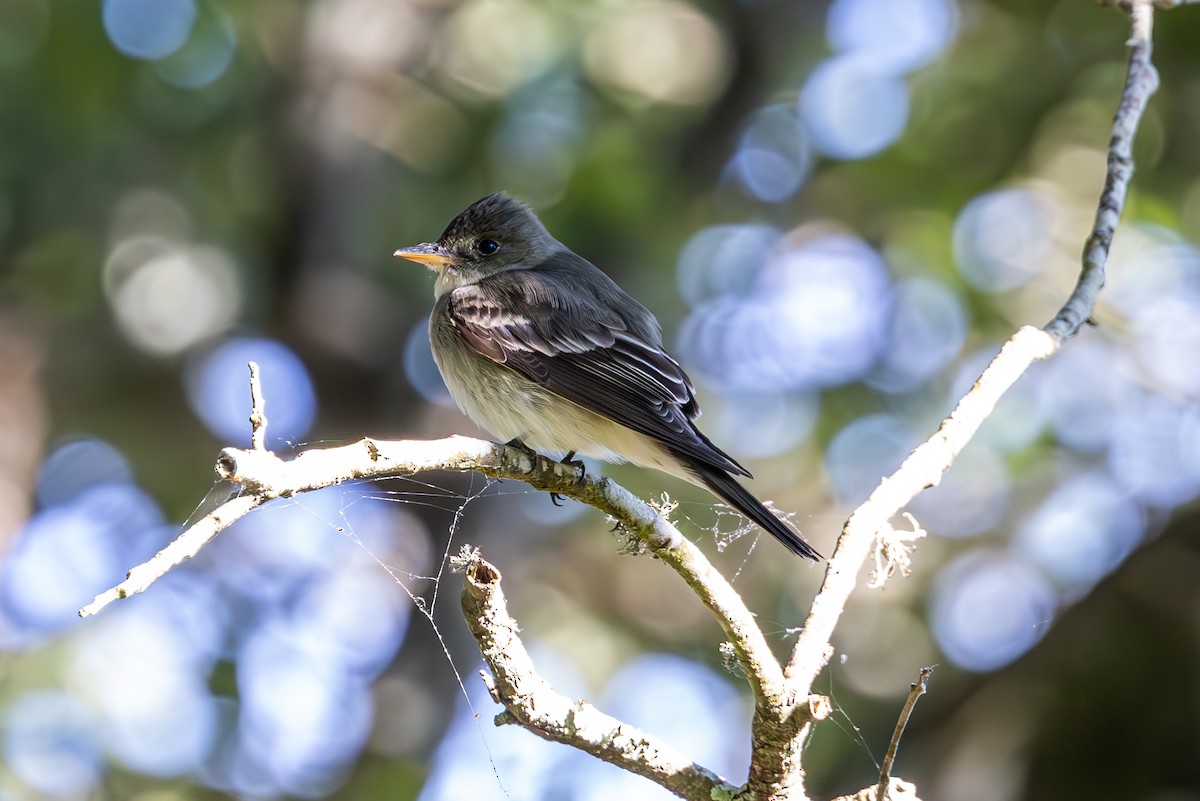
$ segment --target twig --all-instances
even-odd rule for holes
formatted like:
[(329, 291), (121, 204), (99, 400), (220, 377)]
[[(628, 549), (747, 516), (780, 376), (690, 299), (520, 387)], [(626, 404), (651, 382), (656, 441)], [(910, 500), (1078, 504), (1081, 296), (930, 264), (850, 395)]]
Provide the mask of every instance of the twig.
[(245, 514), (270, 499), (250, 495), (236, 495), (191, 526), (149, 560), (130, 569), (125, 580), (118, 585), (96, 596), (93, 601), (79, 610), (80, 617), (87, 617), (95, 614), (114, 601), (143, 592), (156, 581), (172, 569), (193, 556), (219, 533)]
[(897, 751), (899, 743), (918, 699), (926, 692), (928, 680), (932, 674), (934, 667), (928, 666), (920, 669), (918, 680), (910, 685), (910, 692), (902, 709), (882, 763), (878, 785), (877, 801), (886, 801), (889, 795), (890, 773)]
[(253, 361), (248, 362), (250, 391), (252, 408), (249, 420), (251, 424), (251, 449), (258, 451), (266, 451), (266, 439), (267, 419), (265, 413), (265, 398), (261, 385), (259, 365)]
[(687, 799), (710, 801), (716, 794), (731, 795), (736, 789), (717, 774), (698, 765), (664, 741), (604, 713), (584, 701), (573, 701), (557, 692), (536, 670), (518, 634), (519, 628), (507, 611), (499, 570), (482, 558), (478, 551), (465, 548), (456, 563), (467, 574), (462, 597), (463, 614), (493, 677), (487, 686), (493, 698), (507, 710), (496, 718), (496, 724), (516, 723), (547, 740), (569, 744), (632, 773), (642, 776)]
[(856, 585), (858, 571), (869, 555), (877, 535), (894, 515), (926, 487), (936, 485), (1006, 391), (1025, 371), (1033, 361), (1049, 356), (1054, 351), (1053, 339), (1034, 327), (1023, 327), (1004, 346), (976, 383), (932, 437), (914, 450), (897, 471), (883, 480), (864, 503), (858, 507), (846, 522), (834, 553), (828, 564), (822, 588), (812, 605), (787, 667), (787, 677), (796, 683), (796, 693), (807, 693), (813, 681), (826, 662), (830, 639), (847, 600)]
[(1107, 161), (1105, 184), (1099, 200), (1093, 229), (1084, 246), (1082, 271), (1074, 291), (1058, 313), (1043, 329), (1056, 339), (1056, 345), (1073, 336), (1090, 316), (1105, 281), (1105, 271), (1111, 245), (1123, 208), (1134, 169), (1132, 152), (1135, 135), (1149, 100), (1159, 85), (1158, 74), (1151, 61), (1153, 10), (1150, 0), (1132, 0), (1131, 17), (1130, 57), (1123, 92), (1113, 123)]
[[(219, 533), (245, 514), (274, 497), (239, 494), (232, 497), (183, 532), (148, 561), (129, 570), (125, 581), (95, 597), (93, 601), (79, 610), (80, 617), (87, 617), (96, 613), (112, 602), (144, 591), (158, 579), (194, 555)], [(266, 453), (266, 439), (267, 419), (265, 413), (265, 397), (262, 390), (259, 365), (251, 360), (248, 364), (251, 401), (251, 446), (253, 451)]]
[(1150, 59), (1153, 10), (1150, 0), (1132, 0), (1130, 58), (1126, 82), (1112, 127), (1105, 186), (1099, 201), (1095, 224), (1084, 249), (1082, 270), (1076, 287), (1060, 311), (1042, 330), (1026, 326), (1017, 331), (931, 438), (914, 450), (897, 471), (883, 480), (865, 502), (848, 518), (827, 569), (825, 579), (794, 647), (785, 672), (797, 694), (806, 694), (828, 658), (830, 638), (856, 582), (858, 570), (869, 554), (877, 536), (891, 518), (925, 488), (935, 486), (1005, 392), (1035, 361), (1050, 357), (1065, 340), (1074, 335), (1089, 318), (1103, 284), (1108, 253), (1133, 173), (1132, 142), (1147, 103), (1159, 83)]

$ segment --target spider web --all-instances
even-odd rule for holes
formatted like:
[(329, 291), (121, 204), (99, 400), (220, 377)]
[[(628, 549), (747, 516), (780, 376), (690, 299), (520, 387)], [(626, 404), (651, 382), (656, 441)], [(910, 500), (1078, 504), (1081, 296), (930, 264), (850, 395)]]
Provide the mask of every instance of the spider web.
[[(452, 555), (464, 544), (462, 530), (469, 511), (482, 499), (503, 496), (542, 496), (541, 492), (519, 482), (503, 482), (473, 471), (456, 475), (446, 474), (429, 482), (419, 477), (393, 477), (350, 482), (325, 491), (339, 493), (335, 509), (311, 502), (308, 494), (294, 496), (287, 503), (296, 505), (355, 544), (376, 565), (386, 573), (430, 627), (473, 722), (498, 789), (505, 798), (511, 798), (476, 705), (436, 615)], [(664, 493), (656, 504), (692, 532), (692, 538), (714, 543), (719, 554), (735, 554), (737, 543), (744, 543), (744, 550), (729, 580), (734, 583), (742, 575), (764, 532), (734, 509), (720, 502), (690, 501), (679, 506)], [(436, 510), (448, 516), (448, 521), (440, 525), (424, 515), (421, 538), (429, 547), (425, 559), (396, 560), (375, 534), (353, 521), (350, 511), (361, 503), (381, 503)], [(858, 729), (841, 706), (834, 706), (846, 725), (839, 720), (837, 725), (854, 738), (872, 761), (876, 762)], [(786, 639), (794, 632), (782, 626), (768, 636)], [(790, 523), (795, 514), (780, 515)]]
[[(503, 482), (473, 471), (459, 475), (466, 479), (466, 489), (452, 488), (462, 482), (444, 478), (439, 484), (416, 477), (389, 477), (344, 483), (335, 488), (341, 499), (335, 514), (331, 515), (311, 505), (304, 508), (333, 530), (350, 540), (390, 577), (429, 626), (468, 710), (490, 764), (491, 772), (503, 797), (510, 798), (478, 710), (467, 687), (463, 671), (459, 666), (443, 631), (438, 614), (443, 584), (450, 566), (450, 558), (463, 543), (462, 530), (469, 509), (480, 500), (505, 496), (531, 496), (543, 494), (519, 482)], [(412, 561), (424, 561), (430, 568), (428, 572), (394, 563), (375, 542), (378, 538), (351, 520), (350, 510), (363, 502), (395, 504), (444, 512), (449, 518), (442, 528), (430, 518), (422, 519), (422, 540), (441, 551), (431, 550), (426, 561), (417, 557)], [(305, 495), (292, 498), (293, 503), (305, 506)]]
[[(261, 515), (292, 514), (318, 523), (303, 536), (319, 536), (323, 528), (350, 540), (399, 587), (413, 609), (428, 624), (476, 727), (498, 788), (505, 798), (511, 798), (502, 778), (474, 701), (438, 618), (443, 581), (448, 571), (451, 555), (461, 543), (463, 523), (469, 507), (484, 497), (540, 494), (523, 484), (496, 480), (475, 471), (428, 481), (415, 477), (395, 477), (364, 479), (278, 499), (253, 511), (240, 523)], [(443, 523), (440, 515), (414, 515), (408, 523), (408, 536), (399, 536), (392, 526), (405, 524), (378, 514), (357, 515), (352, 511), (364, 504), (399, 504), (411, 510), (429, 509), (444, 513), (449, 519)], [(242, 492), (217, 479), (183, 524), (184, 529)], [(322, 445), (318, 443), (291, 444), (293, 452)], [(341, 565), (320, 565), (319, 570), (336, 571)], [(266, 525), (287, 528), (287, 518)], [(282, 532), (282, 536), (297, 535), (295, 530)], [(286, 568), (290, 557), (284, 555), (282, 566)], [(312, 559), (311, 553), (299, 558)]]

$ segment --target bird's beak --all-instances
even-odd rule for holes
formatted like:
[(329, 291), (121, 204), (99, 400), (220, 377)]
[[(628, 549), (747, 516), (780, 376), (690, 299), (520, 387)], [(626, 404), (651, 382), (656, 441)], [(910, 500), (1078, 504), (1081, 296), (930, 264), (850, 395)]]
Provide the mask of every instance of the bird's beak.
[(424, 264), (432, 269), (439, 270), (445, 268), (453, 261), (453, 257), (448, 254), (436, 244), (425, 243), (420, 245), (396, 250), (393, 255), (418, 263)]

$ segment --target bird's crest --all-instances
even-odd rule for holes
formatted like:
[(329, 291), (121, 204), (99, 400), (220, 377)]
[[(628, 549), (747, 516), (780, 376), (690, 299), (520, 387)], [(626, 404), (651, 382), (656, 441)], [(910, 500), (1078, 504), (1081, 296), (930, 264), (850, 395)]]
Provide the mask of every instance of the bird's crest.
[(463, 211), (452, 220), (440, 237), (439, 242), (444, 243), (456, 242), (477, 235), (501, 234), (516, 226), (523, 226), (536, 221), (536, 216), (526, 204), (502, 192), (497, 192), (479, 199)]

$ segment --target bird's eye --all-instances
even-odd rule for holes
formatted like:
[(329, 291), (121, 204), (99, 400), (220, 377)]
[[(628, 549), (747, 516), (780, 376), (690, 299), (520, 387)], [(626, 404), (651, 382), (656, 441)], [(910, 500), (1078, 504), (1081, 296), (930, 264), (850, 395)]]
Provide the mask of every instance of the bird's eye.
[(486, 256), (496, 253), (499, 249), (499, 245), (496, 241), (489, 239), (483, 239), (478, 242), (476, 248), (479, 253)]

